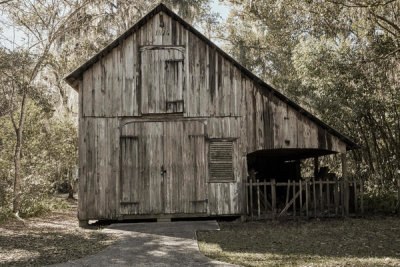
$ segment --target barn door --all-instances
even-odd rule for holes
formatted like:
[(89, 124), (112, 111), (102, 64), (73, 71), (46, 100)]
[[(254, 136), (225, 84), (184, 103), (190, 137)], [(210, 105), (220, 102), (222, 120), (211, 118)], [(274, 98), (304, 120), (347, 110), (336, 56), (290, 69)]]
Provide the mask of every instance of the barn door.
[(145, 123), (139, 122), (130, 124), (124, 127), (121, 139), (121, 182), (120, 191), (121, 197), (120, 202), (121, 210), (121, 214), (163, 214), (163, 180), (160, 172), (163, 165), (163, 122), (147, 122)]
[(208, 203), (206, 191), (206, 180), (207, 168), (205, 150), (204, 126), (201, 122), (189, 121), (176, 121), (172, 122), (138, 122), (127, 125), (123, 128), (121, 140), (121, 214), (183, 214), (206, 213)]
[(184, 47), (145, 47), (147, 46), (141, 48), (141, 110), (142, 114), (179, 113), (183, 112), (183, 95), (184, 79), (183, 75), (184, 59)]
[(204, 126), (201, 122), (191, 121), (167, 122), (164, 125), (164, 134), (165, 138), (164, 149), (164, 164), (166, 172), (164, 176), (165, 192), (165, 213), (184, 213), (188, 214), (201, 213), (206, 213), (208, 203), (206, 191), (206, 178), (207, 170), (205, 150), (205, 137)]

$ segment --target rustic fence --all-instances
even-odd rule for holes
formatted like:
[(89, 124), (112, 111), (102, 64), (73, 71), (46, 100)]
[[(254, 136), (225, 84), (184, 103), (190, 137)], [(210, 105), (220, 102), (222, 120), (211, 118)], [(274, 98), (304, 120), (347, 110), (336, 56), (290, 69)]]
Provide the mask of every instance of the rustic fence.
[(274, 218), (286, 216), (299, 217), (297, 216), (314, 217), (347, 216), (353, 214), (360, 214), (364, 213), (364, 186), (362, 180), (354, 180), (350, 181), (346, 180), (338, 179), (334, 177), (334, 179), (317, 180), (313, 178), (304, 178), (298, 181), (289, 180), (286, 182), (276, 182), (273, 178), (269, 181), (249, 180), (246, 184), (247, 214), (252, 219), (257, 219)]

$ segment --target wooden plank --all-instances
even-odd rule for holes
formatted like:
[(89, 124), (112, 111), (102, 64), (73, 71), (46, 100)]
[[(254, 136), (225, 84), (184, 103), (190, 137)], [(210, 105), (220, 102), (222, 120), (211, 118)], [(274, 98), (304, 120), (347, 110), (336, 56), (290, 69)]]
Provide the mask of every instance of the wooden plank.
[(338, 178), (339, 177), (335, 176), (334, 194), (334, 199), (335, 211), (335, 215), (338, 215), (339, 211), (339, 190), (338, 186), (339, 188)]
[(319, 182), (319, 187), (320, 191), (319, 189), (320, 193), (319, 191), (320, 195), (319, 193), (320, 201), (320, 212), (323, 212), (324, 210), (323, 195), (323, 184), (322, 177), (320, 178), (321, 180)]
[(326, 194), (327, 198), (326, 200), (327, 206), (327, 210), (329, 216), (330, 213), (330, 205), (331, 207), (330, 203), (331, 199), (330, 198), (330, 191), (331, 187), (330, 184), (330, 180), (329, 176), (325, 179), (327, 179), (326, 182), (326, 189), (327, 193)]
[(252, 179), (250, 179), (250, 190), (249, 188), (250, 192), (250, 211), (252, 221), (254, 219), (253, 214), (253, 188)]
[(313, 177), (312, 181), (313, 193), (313, 198), (314, 214), (314, 218), (318, 217), (317, 216), (317, 206), (316, 193), (316, 189), (315, 180)]
[(266, 182), (264, 182), (263, 186), (264, 202), (265, 213), (267, 213), (267, 201), (268, 203), (267, 196), (267, 191)]
[[(260, 207), (260, 187), (261, 186), (257, 185), (257, 205), (258, 215), (258, 219), (260, 219), (261, 208)], [(259, 182), (257, 179), (257, 183), (259, 183)]]
[(284, 208), (280, 213), (278, 216), (279, 217), (280, 217), (287, 212), (287, 211), (290, 207), (295, 201), (300, 194), (301, 193), (300, 191), (295, 194), (297, 195), (293, 195), (295, 196), (288, 202)]
[(306, 194), (306, 216), (308, 220), (309, 217), (309, 184), (307, 179), (305, 180)]
[(275, 179), (271, 179), (271, 198), (272, 204), (271, 202), (273, 214), (275, 217), (276, 211), (276, 184)]
[(302, 191), (303, 191), (302, 181), (300, 178), (299, 183), (299, 191), (301, 192), (300, 195), (300, 208), (299, 215), (302, 216), (303, 214), (303, 195)]
[(286, 194), (286, 203), (285, 201), (286, 205), (287, 205), (289, 201), (290, 190), (291, 188), (290, 189), (291, 180), (288, 180)]
[[(296, 217), (296, 201), (294, 198), (293, 203), (293, 217)], [(294, 182), (292, 186), (293, 190), (293, 199), (296, 194), (296, 185)], [(299, 193), (300, 194), (301, 194), (300, 190)]]
[(356, 180), (353, 181), (354, 197), (354, 211), (357, 215), (358, 209), (358, 197), (357, 182)]
[[(361, 179), (360, 182), (360, 203), (361, 213), (364, 214), (364, 186), (363, 179)], [(400, 187), (399, 185), (399, 189), (400, 191)]]

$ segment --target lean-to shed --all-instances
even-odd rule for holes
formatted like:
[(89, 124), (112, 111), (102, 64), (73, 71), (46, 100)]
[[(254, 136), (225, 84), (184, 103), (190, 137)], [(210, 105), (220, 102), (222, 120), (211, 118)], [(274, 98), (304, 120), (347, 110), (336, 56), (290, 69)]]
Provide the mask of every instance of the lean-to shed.
[(299, 159), (335, 153), (344, 153), (355, 146), (353, 142), (318, 119), (251, 73), (164, 5), (160, 4), (132, 27), (84, 64), (67, 76), (66, 80), (79, 94), (79, 220), (83, 222), (93, 219), (167, 218), (208, 216), (241, 215), (245, 213), (244, 183), (248, 176), (248, 155), (253, 158), (278, 160)]

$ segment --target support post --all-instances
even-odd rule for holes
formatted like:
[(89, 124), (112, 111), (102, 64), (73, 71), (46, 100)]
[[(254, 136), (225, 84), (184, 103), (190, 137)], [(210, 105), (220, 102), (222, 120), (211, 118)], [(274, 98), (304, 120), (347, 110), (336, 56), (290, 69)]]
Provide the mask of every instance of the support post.
[(296, 192), (296, 183), (297, 182), (293, 181), (293, 186), (292, 184), (293, 192), (293, 200), (294, 198), (293, 205), (293, 216), (295, 219), (296, 215), (296, 198), (295, 200)]
[(250, 195), (250, 208), (251, 220), (255, 219), (253, 217), (253, 186), (252, 179), (250, 179), (249, 191)]
[(341, 154), (342, 170), (342, 177), (344, 184), (344, 201), (345, 215), (348, 216), (349, 214), (349, 187), (347, 169), (347, 163), (346, 154), (344, 153)]
[(364, 214), (364, 186), (363, 179), (361, 179), (360, 182), (360, 202), (361, 214)]
[(303, 212), (302, 214), (303, 205), (303, 201), (302, 194), (303, 196), (302, 192), (303, 194), (302, 187), (302, 181), (300, 177), (299, 183), (300, 199), (299, 215), (302, 216)]
[(316, 192), (315, 178), (312, 179), (313, 193), (313, 197), (314, 213), (314, 218), (318, 217), (317, 216), (317, 207)]
[(305, 180), (306, 194), (306, 216), (308, 220), (309, 217), (309, 186), (308, 179)]
[(276, 214), (276, 184), (275, 179), (271, 179), (271, 202), (273, 203), (271, 203), (273, 215), (274, 218)]
[(258, 219), (262, 218), (261, 217), (261, 210), (260, 203), (261, 205), (260, 200), (260, 191), (259, 180), (256, 180), (257, 184), (257, 209)]
[(339, 210), (339, 185), (338, 178), (335, 174), (334, 180), (335, 178), (334, 191), (334, 200), (335, 210), (335, 214), (337, 217)]
[(314, 178), (316, 179), (318, 175), (319, 169), (319, 161), (318, 157), (314, 157)]

